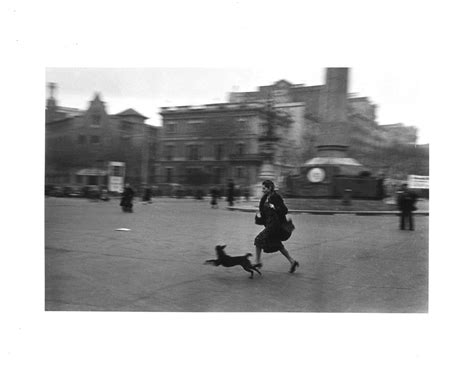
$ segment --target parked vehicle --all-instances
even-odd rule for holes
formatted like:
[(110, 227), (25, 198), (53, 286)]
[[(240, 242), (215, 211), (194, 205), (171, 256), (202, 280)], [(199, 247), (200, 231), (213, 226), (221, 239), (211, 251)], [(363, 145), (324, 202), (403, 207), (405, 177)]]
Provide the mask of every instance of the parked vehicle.
[(49, 196), (58, 197), (64, 197), (64, 191), (62, 187), (58, 186), (53, 186), (49, 192)]
[(66, 186), (64, 187), (63, 188), (63, 196), (68, 197), (82, 197), (82, 192), (80, 188), (78, 187), (74, 187)]
[(173, 183), (161, 183), (154, 186), (153, 187), (154, 192), (153, 194), (158, 196), (158, 193), (164, 196), (177, 197), (181, 194), (180, 193), (184, 191), (182, 186), (181, 184)]

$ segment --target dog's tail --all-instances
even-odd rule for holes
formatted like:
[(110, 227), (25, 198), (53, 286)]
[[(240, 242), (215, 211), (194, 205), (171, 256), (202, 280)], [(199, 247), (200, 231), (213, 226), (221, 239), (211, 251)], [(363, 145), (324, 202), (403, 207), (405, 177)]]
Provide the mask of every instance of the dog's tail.
[(247, 258), (253, 255), (250, 253), (248, 253), (244, 256)]

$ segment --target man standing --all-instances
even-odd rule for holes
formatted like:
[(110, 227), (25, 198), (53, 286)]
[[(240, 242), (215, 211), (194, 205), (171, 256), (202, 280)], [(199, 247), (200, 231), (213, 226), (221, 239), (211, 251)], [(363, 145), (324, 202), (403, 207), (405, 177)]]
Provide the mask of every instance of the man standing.
[(405, 230), (406, 221), (408, 221), (409, 230), (413, 231), (414, 229), (413, 215), (413, 211), (416, 210), (415, 204), (416, 200), (416, 195), (408, 190), (407, 183), (402, 184), (400, 191), (398, 193), (397, 203), (400, 211), (400, 229)]
[(142, 201), (142, 202), (147, 203), (152, 203), (152, 191), (150, 187), (148, 186), (144, 186)]
[(133, 204), (134, 190), (131, 188), (129, 183), (126, 183), (124, 190), (122, 194), (122, 198), (120, 203), (120, 207), (121, 205), (124, 212), (133, 212)]
[(228, 193), (227, 200), (229, 204), (229, 206), (233, 206), (234, 198), (234, 183), (232, 179), (229, 179), (228, 186), (227, 185)]

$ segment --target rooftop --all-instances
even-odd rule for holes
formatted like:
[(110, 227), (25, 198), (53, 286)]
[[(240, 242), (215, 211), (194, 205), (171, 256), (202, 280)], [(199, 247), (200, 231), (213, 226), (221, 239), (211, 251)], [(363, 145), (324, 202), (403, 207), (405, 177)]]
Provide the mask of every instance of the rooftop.
[(148, 119), (148, 118), (139, 113), (135, 110), (131, 108), (128, 109), (114, 115), (119, 116), (134, 116), (139, 117), (144, 119)]

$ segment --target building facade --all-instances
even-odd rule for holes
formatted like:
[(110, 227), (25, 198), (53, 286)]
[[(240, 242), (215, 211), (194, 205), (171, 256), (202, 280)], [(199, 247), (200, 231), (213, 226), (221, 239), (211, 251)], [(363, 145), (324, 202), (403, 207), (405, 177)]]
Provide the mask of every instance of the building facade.
[(274, 128), (272, 163), (277, 185), (282, 185), (286, 176), (317, 155), (323, 145), (326, 154), (330, 152), (327, 146), (344, 146), (350, 156), (360, 160), (366, 166), (376, 171), (388, 164), (365, 157), (395, 145), (416, 145), (417, 133), (416, 127), (407, 127), (402, 124), (380, 125), (377, 121), (377, 106), (368, 98), (349, 94), (349, 68), (327, 68), (325, 81), (323, 85), (307, 86), (282, 80), (250, 92), (230, 92), (228, 102), (195, 106), (161, 107), (162, 127), (154, 127), (146, 124), (146, 117), (131, 109), (115, 114), (109, 114), (99, 94), (95, 95), (88, 108), (83, 110), (58, 106), (54, 93), (56, 86), (51, 84), (46, 110), (46, 183), (62, 185), (101, 185), (106, 183), (107, 165), (109, 161), (121, 161), (126, 163), (126, 179), (134, 185), (179, 184), (190, 188), (218, 186), (224, 189), (229, 179), (242, 188), (252, 188), (261, 181), (263, 164), (269, 167), (264, 155), (266, 146), (262, 138), (265, 133), (265, 109), (270, 102), (275, 112), (285, 115), (290, 121), (284, 126)]
[(237, 186), (246, 187), (256, 180), (261, 158), (259, 154), (258, 138), (260, 131), (259, 111), (262, 105), (252, 103), (237, 105), (224, 103), (199, 106), (163, 107), (160, 113), (163, 123), (160, 145), (159, 159), (156, 164), (155, 182), (163, 184), (173, 183), (188, 186), (219, 186), (224, 187), (228, 180), (232, 179)]
[(135, 186), (147, 184), (151, 184), (150, 180), (153, 175), (153, 170), (158, 148), (159, 131), (157, 127), (150, 126), (145, 123), (146, 117), (131, 109), (126, 110), (117, 114), (108, 114), (105, 103), (101, 99), (97, 92), (87, 109), (83, 110), (62, 107), (58, 106), (54, 93), (55, 85), (50, 83), (50, 95), (47, 101), (46, 112), (45, 183), (50, 185), (71, 186), (81, 187), (86, 186), (107, 186), (108, 164), (111, 161), (125, 162), (125, 179)]
[(293, 84), (285, 80), (280, 80), (271, 85), (263, 86), (252, 92), (231, 92), (226, 103), (195, 106), (163, 107), (160, 112), (163, 122), (163, 129), (160, 141), (160, 157), (156, 164), (155, 182), (191, 185), (205, 182), (211, 185), (224, 185), (228, 179), (233, 179), (237, 185), (250, 187), (258, 183), (259, 173), (263, 161), (261, 137), (264, 132), (262, 110), (270, 100), (277, 111), (284, 112), (291, 118), (291, 124), (287, 127), (280, 127), (276, 129), (278, 139), (275, 143), (275, 154), (273, 162), (278, 184), (283, 183), (285, 175), (294, 170), (317, 153), (318, 145), (346, 145), (357, 154), (366, 153), (396, 143), (416, 143), (416, 131), (415, 127), (396, 126), (382, 126), (377, 123), (376, 116), (377, 106), (366, 97), (357, 97), (348, 93), (349, 68), (327, 68), (325, 84), (316, 86), (306, 86), (302, 84)]

